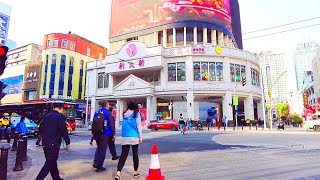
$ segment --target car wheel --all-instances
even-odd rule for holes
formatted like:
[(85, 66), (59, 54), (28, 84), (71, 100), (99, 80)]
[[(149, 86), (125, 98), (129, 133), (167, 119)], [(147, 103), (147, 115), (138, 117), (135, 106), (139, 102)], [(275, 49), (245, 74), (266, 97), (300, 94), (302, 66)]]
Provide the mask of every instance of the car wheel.
[(320, 131), (320, 125), (319, 127), (318, 125), (314, 127), (314, 129), (317, 133), (318, 132)]
[(155, 126), (151, 126), (150, 130), (151, 129), (153, 131), (157, 130), (156, 129), (156, 127)]
[(173, 131), (177, 131), (177, 128), (174, 126), (172, 126), (171, 129)]

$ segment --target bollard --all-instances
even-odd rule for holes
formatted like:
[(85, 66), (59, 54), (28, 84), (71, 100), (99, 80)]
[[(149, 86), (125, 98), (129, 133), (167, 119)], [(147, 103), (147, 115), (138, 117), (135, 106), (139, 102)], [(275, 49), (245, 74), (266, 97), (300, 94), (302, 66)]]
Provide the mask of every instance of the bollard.
[(19, 134), (19, 139), (20, 139), (24, 138), (22, 137), (26, 135), (23, 134)]
[(13, 171), (19, 171), (23, 170), (22, 162), (22, 158), (23, 144), (24, 143), (23, 140), (20, 139), (18, 142), (18, 147), (17, 152), (15, 165)]
[(18, 143), (17, 145), (19, 138), (19, 134), (20, 133), (16, 132), (14, 134), (14, 140), (11, 151), (17, 151)]
[(28, 137), (27, 136), (23, 136), (22, 138), (24, 142), (23, 150), (24, 148), (22, 156), (22, 161), (27, 161), (27, 147)]
[(0, 165), (0, 180), (6, 180), (7, 178), (7, 168), (8, 154), (8, 150), (11, 148), (9, 147), (2, 147), (1, 150)]

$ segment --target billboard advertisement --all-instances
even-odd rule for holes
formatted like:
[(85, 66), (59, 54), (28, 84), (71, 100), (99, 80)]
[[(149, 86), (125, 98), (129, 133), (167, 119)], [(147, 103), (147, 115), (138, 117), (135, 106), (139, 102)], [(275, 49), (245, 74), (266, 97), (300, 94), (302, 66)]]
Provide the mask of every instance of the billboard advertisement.
[(218, 24), (232, 32), (230, 4), (228, 0), (147, 0), (149, 1), (141, 0), (112, 0), (112, 7), (111, 20), (110, 37), (115, 36), (153, 27), (166, 24), (178, 22), (194, 20), (211, 22)]
[(9, 16), (5, 15), (1, 13), (0, 14), (0, 45), (6, 45), (8, 32), (9, 24)]
[(8, 86), (4, 89), (3, 88), (3, 92), (7, 94), (7, 95), (12, 94), (18, 94), (22, 93), (23, 77), (23, 75), (18, 75), (20, 76), (8, 77), (10, 78), (1, 79), (2, 82)]

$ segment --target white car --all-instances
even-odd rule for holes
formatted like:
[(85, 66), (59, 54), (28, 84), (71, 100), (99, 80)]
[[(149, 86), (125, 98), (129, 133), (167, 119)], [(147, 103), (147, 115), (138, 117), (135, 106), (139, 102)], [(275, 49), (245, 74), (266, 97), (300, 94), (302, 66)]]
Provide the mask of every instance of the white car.
[(312, 118), (308, 118), (305, 122), (304, 120), (303, 126), (306, 130), (313, 129), (315, 131), (320, 131), (320, 112), (318, 112), (314, 114), (310, 117)]

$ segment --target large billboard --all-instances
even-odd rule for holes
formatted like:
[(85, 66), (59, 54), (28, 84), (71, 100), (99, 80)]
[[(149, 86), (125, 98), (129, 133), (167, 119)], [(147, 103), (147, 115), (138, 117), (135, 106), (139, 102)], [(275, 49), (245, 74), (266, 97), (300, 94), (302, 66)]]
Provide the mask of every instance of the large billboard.
[(18, 94), (22, 93), (23, 77), (23, 75), (18, 75), (20, 76), (8, 77), (10, 78), (1, 79), (2, 82), (8, 86), (4, 89), (3, 88), (3, 93), (6, 93), (7, 95), (12, 94)]
[(0, 45), (6, 45), (8, 32), (9, 24), (9, 16), (5, 15), (1, 13), (0, 14)]
[(198, 20), (210, 22), (223, 26), (231, 32), (232, 31), (231, 22), (231, 13), (229, 0), (146, 0), (112, 0), (112, 10), (111, 19), (110, 36), (116, 36), (157, 26), (177, 22), (194, 20)]

